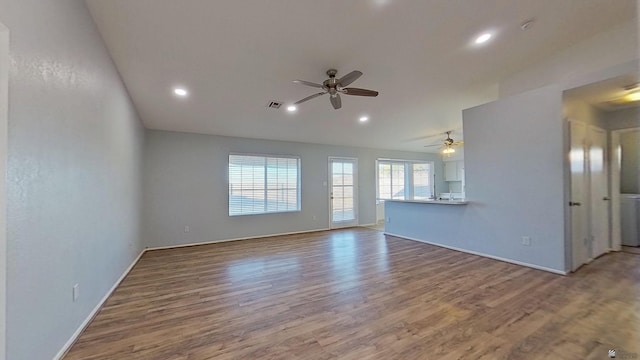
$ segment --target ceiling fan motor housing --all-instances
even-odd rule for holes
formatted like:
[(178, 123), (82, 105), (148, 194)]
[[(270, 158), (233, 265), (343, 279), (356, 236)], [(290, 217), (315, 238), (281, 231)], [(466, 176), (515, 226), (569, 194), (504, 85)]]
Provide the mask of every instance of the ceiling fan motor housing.
[(336, 79), (337, 71), (336, 69), (330, 69), (325, 73), (330, 77), (320, 84), (302, 80), (294, 80), (294, 82), (304, 85), (322, 89), (324, 92), (317, 93), (302, 99), (294, 103), (296, 105), (325, 94), (329, 94), (332, 106), (337, 110), (341, 108), (341, 104), (340, 93), (347, 95), (374, 97), (378, 95), (378, 92), (373, 90), (354, 88), (345, 88), (350, 84), (362, 76), (362, 72), (356, 70), (344, 75), (341, 79)]

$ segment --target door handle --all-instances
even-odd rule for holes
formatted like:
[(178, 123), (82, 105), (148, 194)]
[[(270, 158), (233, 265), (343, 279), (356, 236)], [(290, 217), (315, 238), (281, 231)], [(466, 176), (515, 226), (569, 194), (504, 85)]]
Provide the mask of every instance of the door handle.
[(605, 196), (605, 198), (604, 196), (602, 200), (607, 201), (611, 200), (610, 197)]
[(579, 202), (571, 202), (570, 200), (569, 205), (570, 206), (581, 206), (581, 203)]

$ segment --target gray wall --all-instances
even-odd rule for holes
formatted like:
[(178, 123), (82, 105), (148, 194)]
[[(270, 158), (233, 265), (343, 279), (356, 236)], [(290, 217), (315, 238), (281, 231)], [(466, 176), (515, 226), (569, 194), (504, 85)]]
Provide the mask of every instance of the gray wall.
[[(416, 153), (251, 139), (157, 131), (147, 131), (146, 143), (144, 183), (144, 237), (147, 246), (152, 247), (203, 242), (329, 228), (328, 188), (322, 183), (328, 181), (328, 156), (358, 157), (359, 203), (359, 224), (372, 224), (376, 222), (375, 189), (375, 159), (380, 158), (396, 158), (412, 160), (433, 160), (436, 165), (436, 174), (442, 174), (442, 164), (437, 154)], [(228, 156), (229, 152), (301, 156), (301, 190), (302, 212), (229, 217), (227, 176)], [(184, 226), (190, 226), (190, 232), (184, 233)]]
[[(9, 37), (8, 29), (0, 22), (0, 173), (6, 174), (8, 154), (7, 156), (8, 102)], [(6, 180), (0, 180), (0, 286), (0, 360), (6, 360), (6, 267), (6, 252), (7, 248), (6, 243)]]
[(620, 143), (622, 152), (621, 159), (620, 192), (622, 193), (635, 194), (640, 194), (640, 131), (631, 131), (620, 134)]
[[(140, 184), (144, 131), (83, 1), (79, 0), (0, 0), (0, 19), (11, 31), (9, 102), (9, 152), (7, 182), (8, 204), (8, 238), (7, 359), (44, 360), (54, 357), (142, 249), (140, 238)], [(72, 285), (80, 283), (80, 298), (72, 303)]]
[(633, 128), (640, 127), (640, 106), (637, 107), (635, 107), (614, 111), (608, 112), (604, 112), (603, 115), (605, 119), (607, 130), (616, 130)]
[[(565, 157), (561, 97), (561, 91), (555, 87), (547, 87), (500, 100), (463, 111), (463, 119), (465, 134), (465, 170), (468, 205), (431, 205), (391, 202), (387, 203), (386, 216), (392, 219), (386, 226), (386, 232), (456, 248), (511, 260), (561, 272), (565, 271), (565, 170), (563, 161)], [(531, 246), (522, 246), (522, 236), (531, 236)]]

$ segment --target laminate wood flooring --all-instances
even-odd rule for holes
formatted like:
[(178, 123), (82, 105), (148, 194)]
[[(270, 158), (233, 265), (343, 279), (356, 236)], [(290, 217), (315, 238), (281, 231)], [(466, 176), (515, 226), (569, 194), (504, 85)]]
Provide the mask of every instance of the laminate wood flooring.
[(624, 355), (640, 357), (640, 256), (619, 252), (600, 257), (574, 274), (563, 276), (389, 236), (370, 229), (350, 229), (240, 241), (147, 252), (120, 285), (64, 358), (68, 360), (98, 360), (346, 359), (606, 359), (608, 349), (617, 349), (619, 359)]
[(640, 247), (622, 246), (622, 251), (626, 252), (640, 255)]

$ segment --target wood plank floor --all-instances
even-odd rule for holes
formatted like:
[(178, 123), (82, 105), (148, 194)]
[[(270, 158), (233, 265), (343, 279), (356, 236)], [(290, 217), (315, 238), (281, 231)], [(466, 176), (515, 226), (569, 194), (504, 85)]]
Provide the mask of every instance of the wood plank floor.
[(369, 229), (357, 228), (147, 252), (121, 284), (64, 359), (69, 360), (99, 360), (315, 359), (605, 359), (610, 348), (640, 359), (640, 256), (628, 253), (614, 253), (601, 257), (571, 276), (562, 276), (394, 237)]
[(635, 254), (639, 254), (640, 256), (640, 247), (622, 246), (622, 251)]

